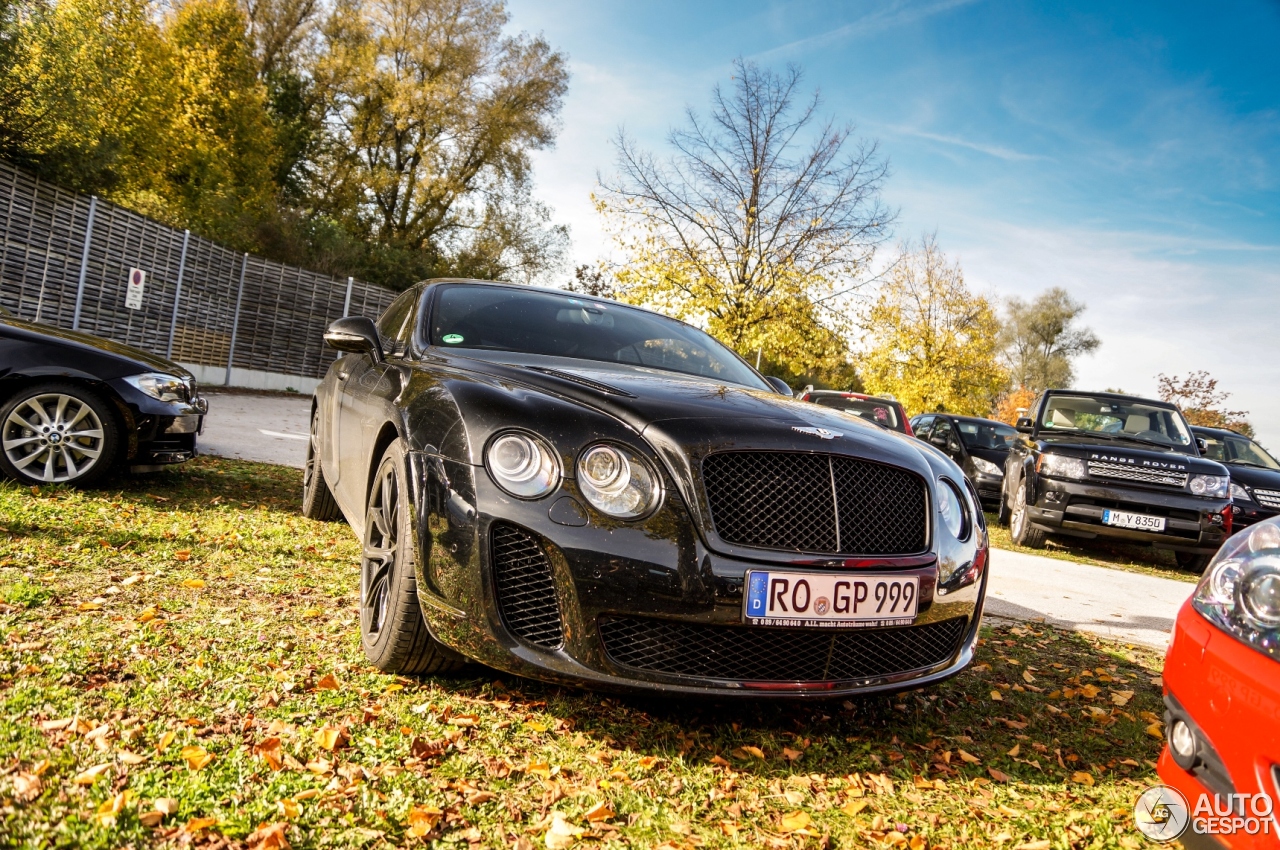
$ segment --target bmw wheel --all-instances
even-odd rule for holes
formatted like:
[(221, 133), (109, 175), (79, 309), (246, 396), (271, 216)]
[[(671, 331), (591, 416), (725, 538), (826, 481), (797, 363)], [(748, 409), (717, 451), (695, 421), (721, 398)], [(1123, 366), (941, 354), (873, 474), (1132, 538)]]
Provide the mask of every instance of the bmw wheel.
[(59, 484), (88, 485), (104, 476), (115, 463), (119, 444), (119, 431), (108, 401), (84, 386), (61, 382), (49, 382), (30, 386), (20, 391), (0, 407), (0, 470), (10, 477), (28, 484)]
[(302, 509), (303, 515), (309, 518), (322, 521), (334, 521), (342, 518), (341, 512), (324, 476), (320, 460), (319, 421), (319, 411), (317, 407), (312, 416), (309, 439), (304, 467)]
[(433, 639), (422, 616), (417, 596), (411, 519), (406, 499), (405, 451), (397, 439), (386, 450), (376, 472), (369, 497), (361, 558), (360, 613), (362, 641), (366, 656), (379, 669), (385, 672), (407, 674), (435, 674), (452, 672), (465, 666), (466, 660)]

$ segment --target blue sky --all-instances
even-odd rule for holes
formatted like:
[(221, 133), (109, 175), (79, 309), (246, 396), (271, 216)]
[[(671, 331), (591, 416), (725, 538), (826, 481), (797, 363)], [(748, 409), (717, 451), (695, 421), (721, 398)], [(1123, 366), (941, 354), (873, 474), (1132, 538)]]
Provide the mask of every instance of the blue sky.
[(970, 286), (991, 296), (1030, 296), (1058, 284), (1089, 305), (1085, 318), (1104, 340), (1099, 352), (1079, 362), (1077, 386), (1155, 394), (1155, 374), (1208, 369), (1252, 417), (1265, 444), (1280, 449), (1280, 127), (1280, 2), (1035, 4), (1005, 0), (869, 0), (865, 2), (678, 2), (612, 3), (584, 0), (511, 0), (512, 29), (540, 32), (569, 57), (572, 76), (557, 147), (536, 157), (538, 193), (572, 229), (574, 262), (591, 262), (609, 250), (588, 200), (598, 173), (612, 170), (611, 138), (619, 127), (656, 152), (687, 106), (704, 111), (713, 84), (726, 81), (735, 56), (778, 67), (795, 61), (822, 95), (826, 115), (856, 123), (861, 135), (878, 140), (893, 169), (884, 200), (900, 210), (897, 239), (936, 231), (941, 247), (962, 263)]

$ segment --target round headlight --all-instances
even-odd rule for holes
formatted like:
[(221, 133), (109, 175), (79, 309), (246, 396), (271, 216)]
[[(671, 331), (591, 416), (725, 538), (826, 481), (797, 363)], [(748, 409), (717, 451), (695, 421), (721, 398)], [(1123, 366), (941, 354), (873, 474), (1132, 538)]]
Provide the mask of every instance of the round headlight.
[(492, 441), (486, 454), (486, 464), (493, 479), (505, 491), (518, 498), (533, 499), (546, 495), (556, 487), (560, 476), (554, 454), (537, 440), (523, 433), (506, 433)]
[(1240, 596), (1245, 612), (1261, 629), (1280, 629), (1280, 571), (1273, 568), (1249, 573), (1242, 580), (1239, 587)]
[(941, 524), (955, 539), (960, 540), (967, 536), (967, 518), (961, 497), (950, 482), (941, 479), (938, 483), (938, 511)]
[(643, 459), (629, 450), (611, 445), (600, 444), (588, 448), (579, 458), (577, 466), (579, 489), (592, 505), (607, 515), (623, 519), (636, 519), (649, 513), (656, 506), (660, 493), (658, 478)]

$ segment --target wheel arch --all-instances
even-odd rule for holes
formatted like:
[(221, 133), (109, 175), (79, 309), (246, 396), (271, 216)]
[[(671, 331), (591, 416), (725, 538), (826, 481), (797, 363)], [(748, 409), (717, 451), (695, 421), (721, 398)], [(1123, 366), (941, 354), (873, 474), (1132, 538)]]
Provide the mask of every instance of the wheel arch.
[(389, 445), (401, 436), (399, 429), (393, 421), (386, 421), (382, 426), (372, 446), (366, 478), (366, 485), (364, 489), (364, 508), (368, 509), (368, 499), (383, 455)]
[(44, 383), (57, 382), (83, 387), (108, 401), (123, 443), (120, 462), (133, 458), (137, 452), (137, 422), (129, 407), (110, 384), (83, 373), (68, 373), (64, 370), (42, 374), (33, 374), (26, 372), (20, 375), (6, 376), (0, 380), (0, 406), (25, 388)]

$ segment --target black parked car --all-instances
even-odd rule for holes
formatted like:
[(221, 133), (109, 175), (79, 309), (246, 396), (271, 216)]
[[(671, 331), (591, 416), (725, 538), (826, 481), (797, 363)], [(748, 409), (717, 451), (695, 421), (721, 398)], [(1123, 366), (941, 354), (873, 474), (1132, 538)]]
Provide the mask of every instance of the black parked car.
[(987, 544), (981, 515), (958, 467), (914, 440), (792, 398), (785, 384), (769, 382), (703, 331), (648, 311), (561, 291), (469, 281), (432, 281), (407, 290), (375, 323), (354, 317), (333, 323), (325, 340), (348, 354), (335, 361), (316, 392), (303, 498), (304, 512), (313, 517), (345, 516), (363, 541), (360, 616), (364, 652), (383, 671), (446, 672), (471, 659), (521, 675), (594, 687), (775, 696), (840, 694), (901, 689), (943, 680), (971, 662), (984, 593)]
[(193, 458), (207, 403), (199, 396), (191, 373), (165, 358), (99, 337), (22, 320), (0, 307), (0, 474), (27, 483), (91, 484), (114, 468), (126, 466), (136, 472), (151, 471)]
[(921, 415), (911, 419), (911, 426), (917, 437), (928, 441), (952, 458), (962, 468), (984, 502), (999, 503), (1003, 489), (1005, 461), (1019, 434), (1013, 427), (999, 421), (942, 413)]
[(1006, 461), (1001, 520), (1009, 523), (1014, 543), (1035, 548), (1043, 547), (1046, 533), (1086, 538), (1111, 537), (1173, 550), (1180, 566), (1201, 572), (1232, 529), (1230, 479), (1224, 465), (1199, 457), (1196, 444), (1182, 413), (1172, 404), (1116, 394), (1053, 390), (1042, 395), (1033, 405), (1033, 417), (1019, 419), (1018, 431), (1023, 432)]
[(1192, 432), (1201, 443), (1201, 455), (1226, 465), (1230, 473), (1233, 502), (1234, 527), (1238, 529), (1280, 514), (1280, 463), (1255, 441), (1245, 435), (1229, 430), (1192, 426)]

